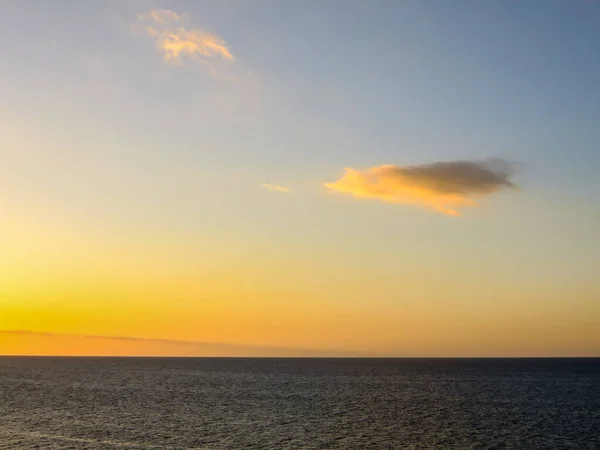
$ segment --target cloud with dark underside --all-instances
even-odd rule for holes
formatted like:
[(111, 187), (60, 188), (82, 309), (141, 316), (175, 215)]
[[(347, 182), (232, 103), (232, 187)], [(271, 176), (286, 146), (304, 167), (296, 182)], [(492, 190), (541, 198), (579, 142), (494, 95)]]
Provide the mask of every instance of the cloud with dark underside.
[(461, 214), (457, 208), (477, 205), (477, 199), (505, 189), (514, 189), (519, 188), (510, 180), (514, 173), (514, 165), (502, 159), (492, 159), (483, 161), (442, 161), (419, 165), (402, 166), (394, 165), (381, 165), (362, 170), (346, 168), (342, 177), (336, 181), (324, 185), (330, 190), (351, 195), (357, 198), (371, 198), (390, 203), (418, 205), (442, 213), (456, 216)]

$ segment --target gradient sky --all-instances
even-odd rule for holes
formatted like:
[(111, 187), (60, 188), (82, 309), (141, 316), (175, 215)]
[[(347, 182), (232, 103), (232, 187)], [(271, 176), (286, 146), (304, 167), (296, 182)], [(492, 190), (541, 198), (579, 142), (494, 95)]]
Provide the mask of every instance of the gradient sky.
[[(3, 3), (4, 26), (0, 29), (0, 326), (0, 354), (206, 354), (198, 342), (222, 345), (209, 354), (344, 354), (401, 356), (600, 355), (600, 9), (599, 3), (543, 0), (490, 2), (472, 1), (169, 1), (27, 2), (15, 0)], [(360, 175), (385, 164), (403, 167), (454, 161), (481, 161), (501, 157), (517, 167), (512, 181), (520, 187), (486, 194), (456, 218), (421, 203), (440, 194), (410, 184), (407, 201), (379, 201), (380, 193), (358, 197), (327, 189), (350, 168)], [(111, 336), (138, 338), (128, 342)]]

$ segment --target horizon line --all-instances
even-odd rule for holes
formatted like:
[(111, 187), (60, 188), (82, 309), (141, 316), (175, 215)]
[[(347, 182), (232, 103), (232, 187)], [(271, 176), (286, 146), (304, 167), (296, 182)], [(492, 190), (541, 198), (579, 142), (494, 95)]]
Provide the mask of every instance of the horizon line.
[(372, 360), (377, 359), (405, 359), (422, 360), (426, 359), (433, 360), (479, 360), (526, 359), (600, 359), (600, 356), (345, 356), (341, 355), (323, 356), (186, 356), (164, 355), (58, 355), (53, 355), (43, 354), (39, 355), (29, 354), (0, 354), (0, 358), (50, 358), (93, 359), (368, 359)]
[(158, 354), (154, 355), (124, 355), (120, 354), (108, 355), (91, 354), (87, 355), (35, 354), (0, 353), (0, 357), (70, 358), (133, 358), (196, 359), (301, 359), (595, 359), (600, 358), (600, 354), (596, 355), (459, 355), (444, 356), (438, 355), (404, 355), (382, 354), (376, 355), (363, 354), (356, 352), (331, 349), (316, 349), (249, 344), (243, 344), (199, 341), (163, 338), (152, 338), (125, 336), (109, 336), (13, 329), (5, 330), (0, 330), (0, 335), (76, 338), (85, 339), (108, 340), (126, 342), (136, 342), (157, 343), (195, 347), (221, 347), (225, 349), (239, 349), (281, 352), (299, 352), (295, 355), (260, 355), (240, 356), (218, 355), (206, 356), (200, 355), (188, 356)]

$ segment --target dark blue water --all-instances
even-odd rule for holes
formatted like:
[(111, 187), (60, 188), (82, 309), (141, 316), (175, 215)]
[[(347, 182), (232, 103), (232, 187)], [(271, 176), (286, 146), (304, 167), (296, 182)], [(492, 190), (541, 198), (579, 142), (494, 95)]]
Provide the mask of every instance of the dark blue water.
[(213, 449), (377, 449), (432, 448), (600, 449), (600, 359), (232, 359), (24, 358), (0, 357), (0, 449), (109, 449), (120, 448)]

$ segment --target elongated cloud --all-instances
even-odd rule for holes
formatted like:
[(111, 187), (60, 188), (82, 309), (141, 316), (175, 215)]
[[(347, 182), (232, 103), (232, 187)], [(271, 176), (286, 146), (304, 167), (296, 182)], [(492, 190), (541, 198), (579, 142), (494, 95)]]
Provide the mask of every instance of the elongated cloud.
[(517, 187), (509, 180), (514, 171), (512, 165), (502, 160), (490, 160), (482, 162), (468, 161), (451, 161), (409, 166), (383, 165), (361, 170), (346, 168), (343, 177), (332, 183), (324, 184), (328, 189), (349, 194), (358, 198), (372, 198), (391, 203), (420, 205), (448, 215), (460, 215), (456, 207), (476, 205), (476, 197), (487, 195), (503, 189)]
[(63, 333), (43, 332), (24, 330), (0, 330), (0, 355), (60, 355), (83, 356), (283, 356), (287, 357), (298, 356), (357, 356), (347, 351), (313, 349), (226, 343), (193, 341), (184, 340), (119, 336), (84, 335)]
[(181, 63), (184, 57), (194, 61), (209, 64), (210, 59), (218, 58), (228, 61), (234, 61), (234, 56), (222, 38), (198, 28), (188, 28), (189, 16), (179, 14), (169, 10), (156, 10), (138, 16), (139, 23), (134, 25), (134, 29), (142, 32), (154, 40), (158, 49), (163, 55), (164, 61), (174, 63)]
[(270, 191), (277, 192), (289, 192), (289, 189), (285, 187), (279, 185), (273, 184), (269, 184), (265, 183), (265, 184), (260, 185), (264, 188)]

